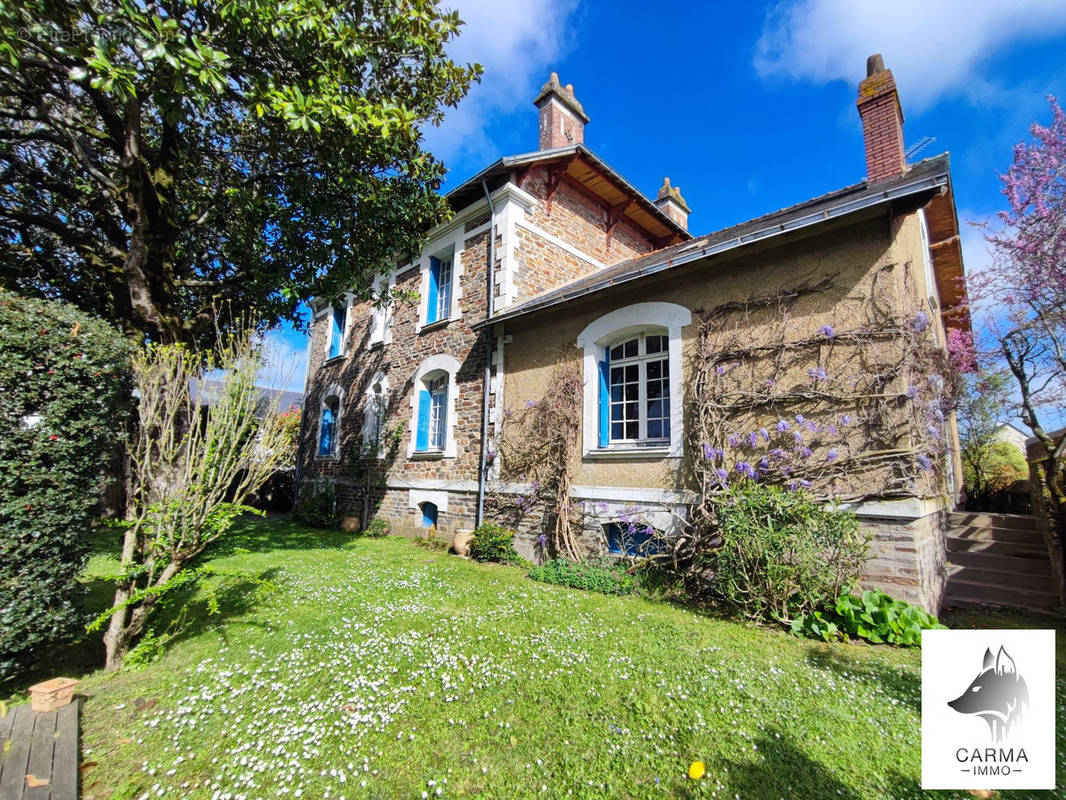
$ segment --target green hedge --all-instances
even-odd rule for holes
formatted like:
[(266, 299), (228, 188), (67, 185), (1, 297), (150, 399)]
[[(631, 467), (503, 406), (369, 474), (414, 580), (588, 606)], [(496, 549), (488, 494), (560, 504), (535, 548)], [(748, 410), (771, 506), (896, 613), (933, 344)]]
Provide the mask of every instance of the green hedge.
[(129, 360), (133, 345), (114, 328), (61, 302), (28, 299), (0, 289), (0, 682), (7, 679), (41, 655), (44, 646), (83, 631), (84, 620), (77, 608), (78, 575), (86, 560), (86, 533), (104, 489), (103, 471), (127, 421), (132, 397)]

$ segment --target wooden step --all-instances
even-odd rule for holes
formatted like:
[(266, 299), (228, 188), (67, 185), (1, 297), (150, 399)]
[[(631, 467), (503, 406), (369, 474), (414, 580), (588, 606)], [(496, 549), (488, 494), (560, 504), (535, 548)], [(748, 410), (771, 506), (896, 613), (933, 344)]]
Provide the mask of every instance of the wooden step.
[(967, 552), (984, 553), (996, 556), (1006, 556), (1047, 561), (1048, 557), (1046, 546), (1042, 543), (1038, 546), (1009, 542), (1002, 542), (990, 540), (981, 540), (950, 537), (946, 539), (946, 548), (949, 553)]
[(1009, 589), (1029, 590), (1054, 594), (1057, 588), (1049, 566), (1044, 574), (1020, 573), (1000, 570), (992, 568), (975, 567), (949, 563), (947, 567), (948, 585), (957, 580), (983, 585), (991, 592), (995, 592), (1002, 588)]
[(1029, 515), (995, 514), (989, 513), (952, 512), (948, 514), (950, 526), (972, 526), (1021, 529), (1026, 530), (1040, 530), (1040, 522), (1037, 517)]
[(948, 581), (944, 605), (948, 607), (1011, 607), (1039, 611), (1049, 611), (1059, 609), (1059, 598), (1057, 593), (1005, 587), (990, 587), (983, 583), (964, 580), (956, 576)]

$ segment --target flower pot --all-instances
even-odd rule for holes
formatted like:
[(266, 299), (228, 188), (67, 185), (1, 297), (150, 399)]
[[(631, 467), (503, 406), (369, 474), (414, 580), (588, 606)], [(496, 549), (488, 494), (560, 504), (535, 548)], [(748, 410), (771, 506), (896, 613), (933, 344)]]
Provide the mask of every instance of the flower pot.
[(350, 533), (358, 533), (361, 529), (361, 519), (357, 516), (346, 516), (342, 518), (341, 526), (341, 530)]
[(459, 530), (454, 535), (451, 547), (452, 552), (463, 557), (468, 557), (473, 537), (473, 531), (467, 530)]
[(31, 701), (31, 709), (36, 712), (48, 712), (55, 711), (67, 705), (72, 701), (74, 690), (78, 681), (72, 678), (58, 677), (30, 687)]

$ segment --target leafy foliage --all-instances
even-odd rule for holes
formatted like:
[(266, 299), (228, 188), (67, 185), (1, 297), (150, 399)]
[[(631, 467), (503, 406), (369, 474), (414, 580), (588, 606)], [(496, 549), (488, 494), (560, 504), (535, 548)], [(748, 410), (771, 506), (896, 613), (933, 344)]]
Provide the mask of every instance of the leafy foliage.
[(475, 560), (481, 562), (516, 563), (520, 560), (513, 543), (514, 531), (496, 523), (486, 521), (475, 530), (470, 547), (470, 556)]
[(835, 603), (823, 609), (808, 612), (794, 619), (790, 628), (794, 634), (830, 641), (838, 639), (861, 638), (875, 644), (888, 643), (903, 646), (919, 646), (921, 642), (921, 631), (931, 629), (945, 629), (935, 617), (919, 607), (891, 597), (881, 590), (867, 590), (860, 596), (842, 594)]
[(528, 574), (530, 578), (547, 583), (560, 585), (608, 595), (623, 595), (633, 593), (637, 588), (637, 580), (624, 569), (624, 565), (616, 561), (605, 559), (575, 562), (564, 559), (554, 559), (531, 568)]
[(340, 521), (340, 516), (337, 510), (336, 491), (332, 481), (324, 480), (320, 481), (316, 480), (305, 484), (302, 488), (295, 512), (295, 519), (316, 528), (327, 529), (335, 529)]
[(422, 148), (422, 131), (460, 101), (482, 68), (454, 63), (445, 52), (462, 25), (457, 13), (423, 0), (271, 3), (242, 0), (128, 3), (117, 0), (28, 0), (0, 5), (0, 159), (5, 177), (0, 192), (0, 246), (4, 285), (65, 297), (157, 342), (192, 341), (212, 338), (220, 306), (267, 323), (297, 319), (297, 301), (310, 294), (331, 298), (353, 288), (369, 297), (372, 279), (400, 253), (417, 249), (423, 232), (448, 214), (437, 191), (445, 168)]
[(26, 299), (0, 289), (0, 615), (0, 680), (10, 677), (27, 655), (46, 644), (77, 633), (83, 621), (75, 608), (79, 589), (76, 578), (86, 559), (84, 541), (103, 488), (101, 472), (118, 442), (130, 407), (131, 389), (129, 357), (133, 347), (112, 327), (61, 302)]
[(1024, 456), (1012, 444), (998, 440), (998, 429), (1009, 419), (1012, 402), (1008, 375), (1001, 371), (984, 371), (965, 376), (958, 399), (959, 440), (963, 466), (964, 483), (969, 496), (981, 502), (986, 501), (992, 492), (1004, 488), (1016, 479), (1026, 477), (1027, 471)]
[(708, 589), (712, 595), (747, 617), (786, 621), (830, 603), (859, 576), (867, 551), (867, 538), (860, 534), (854, 514), (828, 508), (803, 491), (787, 491), (779, 487), (751, 483), (732, 488), (722, 496), (717, 506), (721, 544), (712, 557)]
[(386, 519), (376, 517), (370, 520), (363, 535), (373, 538), (381, 538), (389, 535), (392, 529)]

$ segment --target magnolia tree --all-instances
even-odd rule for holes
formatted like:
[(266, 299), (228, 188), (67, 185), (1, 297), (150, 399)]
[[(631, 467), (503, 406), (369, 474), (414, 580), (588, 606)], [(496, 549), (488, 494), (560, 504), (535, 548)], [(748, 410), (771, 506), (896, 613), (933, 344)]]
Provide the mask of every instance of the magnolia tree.
[(991, 319), (990, 330), (1016, 384), (1021, 419), (1039, 441), (1042, 452), (1034, 467), (1047, 510), (1060, 541), (1066, 541), (1066, 474), (1064, 470), (1066, 439), (1061, 431), (1049, 430), (1046, 421), (1050, 411), (1062, 408), (1066, 395), (1066, 116), (1054, 98), (1049, 98), (1053, 120), (1047, 127), (1034, 123), (1029, 130), (1033, 140), (1016, 145), (1012, 164), (1002, 178), (1008, 209), (1000, 214), (1003, 230), (988, 236), (994, 255), (993, 267), (973, 280), (974, 294), (991, 307), (1004, 309), (1004, 313)]
[[(131, 485), (123, 545), (121, 573), (117, 578), (113, 609), (97, 619), (97, 627), (110, 619), (104, 639), (108, 669), (119, 668), (126, 653), (144, 631), (150, 616), (166, 593), (204, 576), (192, 563), (210, 544), (226, 534), (241, 514), (252, 509), (244, 505), (291, 454), (291, 429), (278, 406), (279, 393), (265, 403), (255, 383), (264, 363), (253, 333), (221, 335), (212, 358), (206, 362), (182, 345), (153, 346), (139, 352), (132, 361), (138, 400), (139, 422), (128, 443)], [(205, 374), (221, 373), (220, 380), (204, 381)]]

